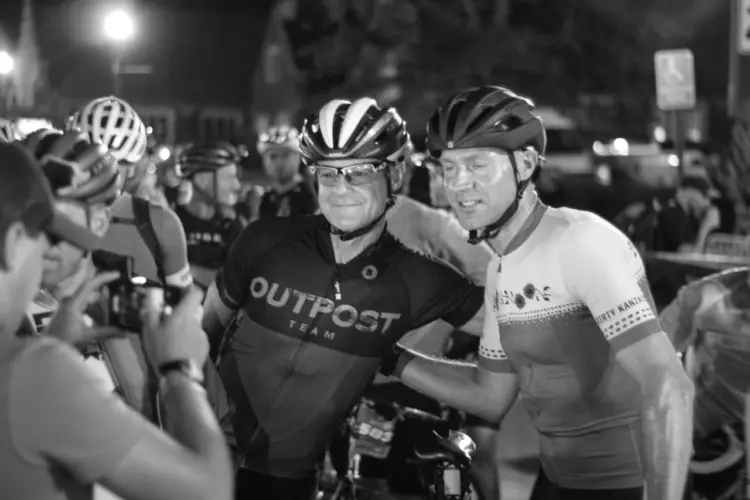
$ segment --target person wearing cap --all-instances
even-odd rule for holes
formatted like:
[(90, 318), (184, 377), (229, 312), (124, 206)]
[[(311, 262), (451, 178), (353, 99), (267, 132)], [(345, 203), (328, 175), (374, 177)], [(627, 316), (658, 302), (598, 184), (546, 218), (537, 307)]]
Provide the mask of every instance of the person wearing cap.
[(299, 148), (299, 132), (295, 127), (271, 127), (267, 132), (260, 135), (257, 145), (257, 149), (262, 158), (264, 170), (271, 181), (271, 187), (264, 191), (261, 198), (257, 215), (250, 218), (279, 216), (283, 217), (295, 215), (311, 215), (316, 213), (318, 209), (317, 199), (313, 190), (300, 171), (301, 159)]
[(669, 252), (684, 251), (702, 251), (709, 234), (719, 228), (721, 222), (718, 209), (712, 205), (711, 199), (717, 194), (708, 180), (702, 176), (690, 175), (683, 178), (673, 198), (666, 203), (657, 214), (656, 229), (654, 236), (654, 246), (653, 250)]
[(127, 407), (115, 394), (101, 387), (72, 345), (95, 338), (94, 330), (84, 327), (82, 310), (97, 286), (115, 277), (108, 274), (85, 283), (66, 299), (48, 327), (49, 335), (16, 337), (25, 309), (41, 286), (43, 275), (56, 267), (45, 260), (53, 247), (65, 243), (83, 249), (97, 240), (96, 235), (78, 221), (75, 212), (56, 202), (48, 179), (61, 181), (54, 188), (57, 199), (86, 210), (83, 193), (88, 190), (104, 192), (99, 181), (112, 176), (96, 174), (108, 170), (100, 149), (87, 148), (85, 156), (76, 158), (59, 150), (45, 158), (43, 170), (33, 156), (19, 144), (0, 144), (0, 153), (0, 318), (0, 498), (41, 500), (65, 498), (92, 499), (95, 483), (101, 484), (125, 500), (145, 498), (168, 500), (213, 498), (225, 500), (232, 498), (232, 471), (227, 448), (202, 386), (201, 367), (206, 362), (208, 343), (199, 323), (200, 293), (191, 293), (164, 322), (154, 311), (144, 311), (144, 339), (150, 360), (160, 375), (168, 435)]

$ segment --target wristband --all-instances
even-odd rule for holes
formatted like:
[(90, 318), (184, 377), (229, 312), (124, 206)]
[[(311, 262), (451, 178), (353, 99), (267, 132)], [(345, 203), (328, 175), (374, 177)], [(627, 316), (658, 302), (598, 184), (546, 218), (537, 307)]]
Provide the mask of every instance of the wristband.
[(164, 377), (171, 373), (176, 372), (182, 373), (191, 380), (199, 384), (202, 384), (204, 380), (203, 371), (197, 367), (195, 363), (186, 359), (178, 359), (162, 363), (158, 368), (159, 377)]

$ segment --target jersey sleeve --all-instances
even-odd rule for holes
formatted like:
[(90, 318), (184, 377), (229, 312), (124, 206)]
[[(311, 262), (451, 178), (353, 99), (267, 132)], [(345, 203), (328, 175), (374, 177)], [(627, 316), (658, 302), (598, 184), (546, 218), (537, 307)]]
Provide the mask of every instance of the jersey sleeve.
[(661, 330), (647, 280), (643, 263), (639, 254), (631, 242), (618, 229), (601, 219), (594, 219), (574, 222), (564, 233), (560, 244), (559, 263), (565, 283), (573, 297), (586, 306), (602, 332), (616, 351)]
[(472, 283), (458, 271), (443, 262), (415, 253), (415, 259), (424, 259), (419, 263), (410, 260), (404, 268), (405, 282), (410, 285), (411, 324), (409, 328), (417, 328), (438, 319), (442, 319), (457, 328), (463, 325), (475, 316), (482, 307), (484, 291)]
[(231, 309), (238, 309), (246, 302), (249, 291), (250, 276), (249, 271), (261, 242), (258, 237), (263, 231), (268, 219), (263, 219), (248, 224), (238, 235), (230, 247), (225, 263), (216, 275), (216, 284), (219, 295), (224, 305)]
[(157, 221), (154, 226), (157, 230), (157, 236), (160, 240), (160, 244), (163, 252), (162, 265), (167, 285), (179, 288), (184, 288), (192, 284), (192, 279), (188, 262), (186, 236), (181, 222), (176, 213), (167, 207), (156, 206), (152, 205), (151, 210), (152, 220)]
[(84, 364), (80, 354), (68, 346), (53, 339), (41, 338), (22, 352), (15, 360), (9, 388), (9, 410), (8, 420), (15, 450), (23, 458), (31, 463), (45, 464), (51, 461), (60, 464), (81, 482), (87, 484), (96, 481), (116, 468), (139, 441), (148, 435), (150, 423), (128, 407), (113, 393), (103, 388), (96, 378)]
[(502, 345), (501, 336), (497, 315), (499, 310), (496, 283), (497, 272), (499, 261), (498, 257), (493, 257), (487, 267), (485, 279), (487, 285), (485, 289), (484, 300), (485, 314), (483, 330), (478, 352), (478, 365), (491, 372), (498, 373), (513, 373), (517, 371), (509, 359)]

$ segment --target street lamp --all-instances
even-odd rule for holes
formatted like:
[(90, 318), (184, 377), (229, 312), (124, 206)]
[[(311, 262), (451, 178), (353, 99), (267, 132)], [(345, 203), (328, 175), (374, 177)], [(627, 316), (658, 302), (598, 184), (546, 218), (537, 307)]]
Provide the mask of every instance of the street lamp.
[(117, 96), (120, 94), (122, 53), (124, 45), (132, 39), (135, 33), (135, 23), (133, 17), (125, 10), (120, 9), (109, 12), (104, 19), (103, 29), (105, 36), (113, 42), (114, 46), (114, 58), (112, 64), (113, 94)]
[(0, 51), (0, 76), (6, 76), (12, 73), (15, 66), (15, 62), (13, 57), (6, 51)]

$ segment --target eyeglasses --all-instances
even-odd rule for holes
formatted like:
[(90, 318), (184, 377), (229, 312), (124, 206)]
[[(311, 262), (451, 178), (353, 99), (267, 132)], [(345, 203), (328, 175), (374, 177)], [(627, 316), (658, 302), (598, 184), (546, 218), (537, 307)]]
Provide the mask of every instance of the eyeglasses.
[(352, 186), (364, 185), (373, 182), (376, 178), (378, 173), (386, 169), (390, 165), (386, 162), (378, 164), (366, 164), (354, 165), (346, 167), (335, 167), (315, 165), (309, 166), (310, 172), (316, 176), (319, 183), (326, 186), (335, 186), (340, 175), (344, 176), (347, 183)]

